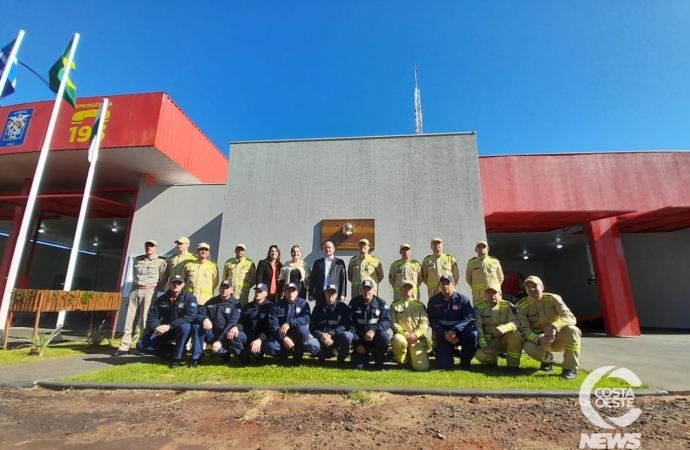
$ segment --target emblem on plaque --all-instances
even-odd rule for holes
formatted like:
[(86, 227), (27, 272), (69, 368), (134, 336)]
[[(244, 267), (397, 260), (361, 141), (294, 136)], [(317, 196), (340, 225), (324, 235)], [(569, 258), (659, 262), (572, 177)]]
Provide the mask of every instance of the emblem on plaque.
[(341, 233), (346, 237), (348, 237), (352, 235), (354, 231), (354, 227), (351, 223), (347, 222), (345, 222), (342, 226)]
[(321, 249), (325, 241), (331, 241), (337, 250), (358, 250), (358, 240), (365, 238), (369, 240), (371, 249), (375, 248), (375, 223), (374, 219), (354, 219), (350, 218), (337, 220), (331, 219), (322, 220), (321, 225)]

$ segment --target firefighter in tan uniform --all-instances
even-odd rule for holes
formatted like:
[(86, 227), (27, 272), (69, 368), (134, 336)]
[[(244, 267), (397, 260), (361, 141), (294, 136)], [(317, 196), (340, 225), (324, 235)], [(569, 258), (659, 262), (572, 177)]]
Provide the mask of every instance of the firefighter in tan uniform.
[(226, 261), (223, 274), (223, 279), (232, 280), (236, 296), (242, 306), (246, 305), (249, 301), (249, 293), (251, 288), (254, 284), (256, 276), (256, 267), (253, 261), (245, 257), (246, 251), (246, 245), (242, 243), (237, 243), (235, 250), (236, 257)]
[(389, 275), (389, 281), (394, 291), (393, 301), (398, 301), (401, 297), (401, 289), (403, 280), (410, 280), (414, 283), (413, 298), (419, 300), (419, 286), (421, 283), (421, 265), (418, 261), (411, 259), (411, 248), (409, 244), (405, 243), (400, 246), (400, 251), (401, 259), (397, 260), (390, 266)]
[(498, 259), (488, 255), (489, 248), (487, 241), (479, 241), (475, 248), (477, 256), (469, 260), (466, 269), (466, 278), (467, 284), (472, 288), (472, 300), (474, 305), (485, 300), (485, 290), (487, 285), (495, 285), (500, 287), (504, 279), (502, 268)]
[(431, 242), (432, 254), (425, 257), (423, 261), (421, 270), (422, 282), (427, 285), (428, 293), (428, 297), (430, 298), (439, 293), (439, 281), (442, 275), (451, 275), (454, 280), (459, 280), (459, 271), (455, 257), (443, 253), (443, 242), (441, 238), (435, 236)]
[[(180, 237), (175, 242), (178, 253), (168, 259), (168, 270), (166, 280), (170, 280), (172, 276), (177, 275), (181, 276), (185, 265), (187, 262), (196, 260), (196, 256), (188, 251), (190, 243), (189, 239), (186, 237)], [(166, 290), (170, 288), (169, 283)]]
[(415, 280), (405, 279), (401, 284), (401, 299), (393, 302), (390, 308), (393, 335), (391, 342), (395, 361), (402, 366), (408, 361), (414, 370), (423, 371), (429, 370), (430, 364), (427, 352), (427, 342), (426, 333), (429, 327), (429, 320), (424, 304), (412, 297), (418, 285)]
[(475, 305), (475, 326), (479, 332), (479, 346), (475, 353), (475, 358), (483, 364), (496, 365), (498, 354), (506, 353), (507, 359), (508, 372), (512, 374), (519, 374), (519, 368), (522, 351), (522, 335), (519, 330), (519, 322), (513, 310), (513, 304), (501, 299), (501, 288), (497, 285), (489, 285), (485, 290), (485, 300)]
[(204, 242), (197, 245), (197, 261), (186, 262), (182, 275), (185, 281), (185, 288), (197, 298), (197, 302), (199, 306), (204, 305), (207, 301), (213, 297), (213, 294), (219, 283), (218, 274), (218, 269), (217, 264), (208, 259), (210, 255), (210, 245)]
[(374, 284), (374, 291), (376, 294), (378, 285), (384, 278), (383, 268), (379, 259), (369, 253), (370, 244), (368, 239), (360, 239), (358, 242), (360, 254), (352, 258), (349, 262), (347, 271), (348, 279), (351, 283), (351, 292), (356, 293), (360, 291), (360, 283), (365, 280), (371, 280)]
[(147, 319), (148, 312), (153, 298), (159, 290), (162, 290), (167, 283), (165, 276), (167, 269), (167, 264), (164, 258), (157, 256), (157, 241), (148, 239), (145, 243), (145, 255), (136, 256), (133, 261), (133, 277), (132, 286), (128, 298), (127, 313), (124, 326), (124, 333), (118, 349), (112, 356), (118, 356), (128, 353), (131, 345), (133, 332), (137, 329), (143, 334)]
[(520, 326), (520, 331), (524, 337), (523, 349), (527, 354), (541, 363), (541, 370), (548, 372), (552, 371), (553, 352), (564, 352), (562, 377), (568, 379), (574, 379), (577, 375), (581, 345), (581, 331), (576, 326), (576, 319), (559, 295), (544, 292), (544, 286), (540, 278), (535, 276), (528, 276), (524, 283), (528, 296), (517, 304), (518, 311), (517, 316)]

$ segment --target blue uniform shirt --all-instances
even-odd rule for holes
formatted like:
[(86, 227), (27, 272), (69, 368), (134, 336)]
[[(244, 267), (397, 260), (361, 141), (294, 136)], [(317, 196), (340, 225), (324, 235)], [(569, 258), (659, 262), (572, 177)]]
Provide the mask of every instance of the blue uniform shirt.
[(297, 328), (301, 326), (309, 326), (311, 312), (309, 304), (305, 299), (299, 297), (291, 304), (284, 298), (280, 300), (271, 307), (268, 318), (270, 331), (273, 333), (277, 333), (281, 326), (286, 323), (292, 328)]
[(447, 332), (452, 330), (459, 334), (468, 326), (473, 326), (475, 319), (474, 309), (469, 298), (462, 294), (454, 292), (450, 299), (446, 300), (441, 293), (434, 295), (428, 302), (427, 311), (429, 319), (430, 325), (438, 336), (443, 336)]
[(171, 325), (173, 328), (178, 327), (184, 323), (192, 323), (195, 319), (198, 313), (198, 306), (196, 297), (192, 294), (183, 290), (173, 302), (171, 291), (168, 291), (160, 296), (151, 307), (148, 313), (147, 322), (148, 327), (154, 329), (161, 325)]
[(269, 329), (268, 318), (273, 303), (266, 300), (260, 305), (253, 301), (248, 303), (242, 308), (239, 322), (238, 329), (246, 334), (249, 343), (257, 339), (264, 341), (267, 339), (267, 334)]
[(389, 311), (389, 307), (385, 301), (376, 295), (368, 305), (366, 305), (361, 295), (352, 299), (349, 306), (355, 331), (359, 339), (363, 339), (365, 334), (371, 330), (378, 332), (386, 332), (392, 325)]
[(241, 306), (237, 299), (233, 296), (226, 300), (222, 300), (220, 295), (212, 298), (204, 305), (200, 309), (197, 318), (199, 323), (208, 318), (211, 322), (213, 326), (212, 331), (215, 339), (221, 339), (227, 335), (230, 329), (238, 325), (241, 313)]
[(328, 333), (334, 336), (337, 336), (345, 332), (352, 332), (351, 320), (349, 307), (344, 303), (336, 301), (333, 306), (329, 306), (324, 302), (319, 302), (311, 315), (310, 324), (310, 334), (320, 340), (322, 333)]

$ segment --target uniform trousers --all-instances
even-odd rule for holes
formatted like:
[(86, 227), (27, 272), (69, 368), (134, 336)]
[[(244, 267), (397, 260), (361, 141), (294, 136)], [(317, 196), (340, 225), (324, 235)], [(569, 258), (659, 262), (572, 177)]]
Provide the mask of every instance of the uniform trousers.
[(460, 364), (460, 368), (469, 368), (477, 346), (478, 340), (478, 332), (474, 326), (466, 326), (461, 333), (455, 336), (460, 340), (459, 344), (454, 344), (447, 341), (443, 335), (437, 336), (435, 352), (437, 369), (449, 369), (453, 367), (454, 363), (453, 355), (455, 345), (461, 345)]
[(396, 334), (391, 338), (391, 343), (396, 362), (399, 364), (403, 364), (409, 360), (410, 364), (414, 370), (423, 371), (428, 371), (430, 366), (429, 357), (427, 351), (427, 338), (424, 336), (420, 337), (414, 344), (410, 344), (402, 334)]
[(215, 355), (222, 357), (229, 357), (229, 351), (239, 356), (245, 345), (247, 340), (245, 333), (240, 331), (236, 337), (230, 340), (225, 336), (218, 336), (214, 334), (213, 330), (204, 330), (200, 324), (193, 324), (191, 329), (192, 343), (192, 360), (198, 360), (203, 356), (204, 344), (210, 344), (219, 340), (221, 343), (221, 347)]
[(563, 352), (563, 369), (577, 370), (579, 366), (579, 356), (581, 348), (581, 330), (575, 326), (566, 326), (557, 332), (553, 344), (546, 346), (541, 346), (525, 339), (523, 348), (528, 355), (538, 361), (550, 364), (553, 360), (553, 356), (552, 352)]
[[(159, 336), (151, 332), (144, 336), (137, 344), (137, 349), (141, 352), (155, 355), (165, 357), (172, 353), (174, 360), (181, 360), (185, 349), (185, 344), (188, 340), (191, 329), (191, 323), (184, 323), (177, 327), (173, 327), (165, 333)], [(175, 339), (174, 347), (169, 343)]]
[(138, 328), (142, 336), (145, 332), (146, 323), (148, 312), (150, 308), (152, 299), (156, 293), (156, 288), (139, 288), (131, 291), (128, 297), (127, 313), (124, 325), (124, 332), (118, 350), (127, 352), (131, 345), (133, 331)]
[(522, 350), (522, 334), (518, 331), (513, 331), (505, 333), (499, 337), (492, 336), (487, 344), (492, 350), (491, 354), (487, 354), (479, 347), (475, 353), (475, 358), (482, 363), (492, 365), (497, 363), (497, 355), (501, 353), (506, 353), (506, 358), (507, 366), (512, 367), (519, 367)]
[(285, 335), (293, 341), (294, 345), (293, 349), (289, 350), (284, 346), (282, 341), (277, 332), (270, 336), (263, 345), (263, 351), (270, 356), (278, 357), (281, 363), (286, 361), (290, 353), (292, 353), (295, 364), (300, 364), (303, 358), (305, 347), (305, 343), (308, 339), (309, 333), (307, 326), (302, 326), (298, 327), (290, 327)]
[[(364, 339), (364, 335), (357, 337), (353, 344), (354, 347), (351, 359), (353, 367), (357, 369), (363, 369), (368, 367), (371, 352), (375, 354), (375, 369), (382, 369), (386, 352), (390, 341), (390, 337), (386, 331), (380, 332), (376, 332), (371, 342)], [(360, 353), (358, 349), (360, 345), (364, 347), (366, 353)]]
[(333, 344), (329, 347), (325, 346), (319, 339), (313, 337), (306, 342), (305, 347), (306, 351), (312, 355), (317, 357), (322, 361), (327, 358), (337, 355), (338, 356), (337, 361), (342, 362), (347, 358), (352, 343), (354, 339), (354, 334), (350, 332), (344, 332), (336, 336), (333, 337)]

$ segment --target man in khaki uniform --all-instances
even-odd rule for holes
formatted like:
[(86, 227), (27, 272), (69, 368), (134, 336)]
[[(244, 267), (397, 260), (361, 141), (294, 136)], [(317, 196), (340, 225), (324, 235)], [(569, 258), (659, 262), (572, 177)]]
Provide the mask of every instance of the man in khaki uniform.
[(478, 256), (468, 260), (466, 271), (466, 281), (472, 290), (472, 300), (474, 305), (485, 300), (485, 290), (487, 285), (495, 285), (500, 287), (504, 279), (503, 272), (499, 260), (493, 257), (488, 255), (489, 248), (487, 241), (479, 241), (476, 245), (475, 250)]
[(400, 301), (394, 301), (390, 308), (393, 335), (391, 342), (395, 361), (402, 366), (409, 360), (411, 366), (414, 370), (423, 371), (429, 370), (430, 364), (427, 352), (427, 342), (426, 333), (429, 327), (429, 321), (424, 304), (414, 299), (413, 295), (417, 285), (415, 280), (407, 279), (402, 282)]
[(535, 276), (528, 276), (524, 283), (528, 296), (517, 304), (518, 311), (517, 316), (520, 326), (520, 331), (525, 338), (523, 349), (527, 354), (541, 363), (541, 370), (548, 372), (552, 371), (553, 352), (564, 352), (562, 377), (568, 379), (576, 379), (579, 362), (579, 357), (581, 346), (581, 331), (576, 326), (576, 319), (559, 295), (544, 292), (544, 285), (540, 278)]
[(250, 259), (245, 257), (246, 251), (246, 245), (242, 243), (238, 243), (235, 249), (236, 257), (226, 261), (223, 274), (223, 279), (231, 280), (235, 289), (235, 294), (242, 306), (246, 305), (248, 301), (250, 289), (254, 284), (256, 276), (256, 266)]
[[(190, 244), (188, 237), (180, 237), (175, 241), (178, 253), (168, 259), (168, 271), (166, 280), (169, 280), (172, 276), (177, 275), (181, 276), (185, 265), (187, 262), (196, 260), (196, 256), (188, 251)], [(170, 288), (169, 283), (166, 290)]]
[(485, 364), (496, 365), (498, 354), (506, 353), (507, 359), (508, 372), (512, 374), (519, 374), (519, 368), (522, 351), (522, 334), (518, 331), (519, 323), (513, 311), (513, 305), (509, 302), (501, 299), (501, 288), (496, 285), (489, 285), (485, 290), (485, 300), (475, 305), (475, 326), (479, 333), (479, 346), (475, 354), (475, 358)]
[(187, 262), (184, 267), (182, 275), (185, 281), (185, 288), (197, 298), (197, 302), (199, 306), (204, 305), (207, 301), (213, 297), (213, 294), (219, 283), (218, 274), (218, 268), (216, 264), (208, 259), (210, 255), (210, 245), (204, 242), (197, 245), (197, 260)]
[(351, 283), (351, 292), (354, 294), (360, 291), (360, 283), (365, 280), (371, 280), (374, 285), (374, 291), (376, 294), (378, 285), (384, 278), (384, 274), (382, 266), (379, 259), (374, 256), (369, 254), (370, 242), (366, 239), (360, 239), (358, 242), (360, 254), (350, 259), (347, 272), (348, 278)]
[(418, 261), (411, 259), (411, 248), (409, 244), (405, 243), (400, 246), (400, 251), (401, 259), (397, 260), (390, 266), (389, 275), (389, 281), (393, 288), (394, 292), (394, 296), (393, 301), (398, 301), (401, 297), (401, 288), (403, 280), (410, 280), (414, 283), (413, 298), (419, 299), (418, 288), (421, 283), (421, 265)]
[(124, 333), (118, 349), (112, 356), (118, 356), (128, 353), (131, 345), (133, 331), (137, 329), (143, 334), (147, 319), (147, 315), (153, 298), (159, 290), (163, 289), (167, 281), (165, 277), (167, 266), (165, 259), (157, 255), (157, 241), (148, 239), (145, 243), (145, 254), (136, 257), (133, 261), (133, 277), (132, 286), (128, 298), (127, 313), (124, 326)]
[(421, 275), (422, 281), (427, 285), (428, 293), (428, 297), (430, 298), (439, 293), (439, 281), (442, 275), (451, 275), (454, 280), (459, 280), (459, 271), (455, 257), (443, 253), (443, 242), (441, 238), (436, 237), (431, 240), (431, 247), (433, 254), (426, 256), (422, 263)]

